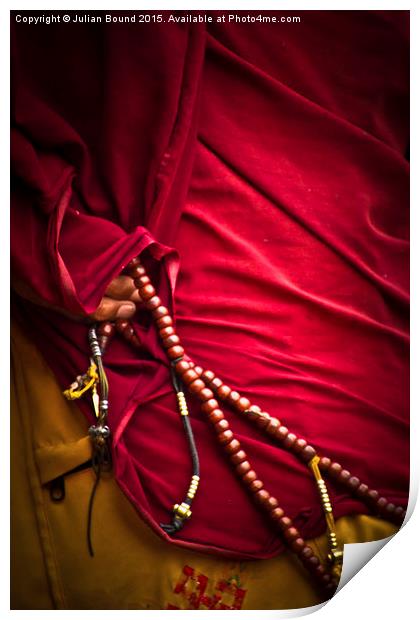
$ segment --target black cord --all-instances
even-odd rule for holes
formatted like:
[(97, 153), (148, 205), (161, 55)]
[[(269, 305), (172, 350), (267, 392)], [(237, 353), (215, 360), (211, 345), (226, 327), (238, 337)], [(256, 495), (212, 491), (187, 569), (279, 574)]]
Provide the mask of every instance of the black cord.
[(200, 469), (198, 453), (190, 421), (189, 416), (182, 416), (184, 429), (188, 439), (189, 447), (190, 452), (193, 466), (193, 475), (200, 476)]
[[(199, 478), (200, 471), (199, 458), (195, 440), (190, 420), (188, 415), (182, 415), (183, 427), (187, 438), (189, 450), (191, 456), (193, 475)], [(172, 535), (178, 532), (183, 527), (185, 519), (175, 513), (170, 524), (160, 524), (162, 528), (167, 534)], [(182, 387), (182, 383), (178, 377), (174, 369), (174, 361), (171, 368), (171, 376), (174, 389), (176, 393), (184, 393)], [(186, 495), (182, 503), (190, 507), (192, 503), (192, 499)]]

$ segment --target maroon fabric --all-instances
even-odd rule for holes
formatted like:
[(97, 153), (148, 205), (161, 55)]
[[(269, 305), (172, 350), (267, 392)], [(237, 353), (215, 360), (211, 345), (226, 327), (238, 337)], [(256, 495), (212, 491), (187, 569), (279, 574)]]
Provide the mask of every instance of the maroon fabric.
[[(175, 311), (178, 331), (191, 358), (223, 379), (395, 503), (406, 505), (408, 488), (408, 166), (404, 157), (408, 141), (408, 12), (301, 12), (301, 24), (99, 24), (15, 25), (12, 40), (13, 167), (12, 244), (13, 276), (18, 291), (26, 284), (44, 303), (81, 315), (94, 311), (108, 283), (132, 257), (142, 252), (163, 301)], [(191, 474), (190, 459), (170, 383), (168, 366), (148, 317), (139, 313), (135, 325), (144, 347), (140, 355), (122, 341), (113, 341), (105, 359), (110, 382), (110, 421), (117, 480), (144, 518), (166, 540), (159, 523), (169, 521), (172, 504), (182, 499)], [(201, 460), (202, 480), (191, 519), (173, 542), (240, 557), (270, 557), (283, 549), (279, 537), (239, 484), (196, 403), (190, 399), (192, 421)], [(263, 481), (308, 538), (322, 533), (325, 524), (314, 483), (306, 467), (228, 410), (226, 415)], [(88, 365), (86, 325), (16, 296), (13, 310), (25, 323), (64, 388)], [(368, 511), (341, 488), (331, 484), (335, 516)], [(92, 420), (88, 403), (80, 403), (85, 415)]]

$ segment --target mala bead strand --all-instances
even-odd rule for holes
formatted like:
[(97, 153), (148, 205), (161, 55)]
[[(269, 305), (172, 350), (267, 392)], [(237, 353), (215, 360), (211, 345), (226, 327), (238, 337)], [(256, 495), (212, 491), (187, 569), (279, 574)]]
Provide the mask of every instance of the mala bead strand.
[(252, 404), (248, 398), (242, 396), (225, 384), (210, 370), (206, 370), (201, 373), (202, 378), (210, 388), (214, 390), (217, 395), (239, 413), (245, 416), (260, 429), (263, 430), (275, 440), (279, 441), (283, 447), (292, 452), (301, 460), (305, 463), (309, 463), (316, 454), (315, 448), (307, 443), (305, 439), (299, 438), (288, 430), (279, 420), (262, 411), (260, 407)]
[(343, 469), (339, 462), (334, 462), (327, 457), (321, 457), (319, 464), (319, 468), (344, 486), (355, 496), (360, 499), (381, 516), (386, 518), (400, 526), (403, 522), (407, 513), (401, 506), (397, 506), (390, 502), (384, 497), (380, 496), (378, 491), (370, 489), (366, 484), (361, 482), (356, 476), (352, 476), (348, 470)]
[(160, 320), (169, 315), (169, 311), (162, 303), (148, 277), (143, 267), (138, 259), (134, 259), (126, 268), (128, 274), (132, 277), (137, 288), (141, 299), (147, 309), (151, 311), (153, 319), (155, 320), (162, 343), (171, 362), (179, 358), (182, 358), (185, 352), (180, 343), (180, 339), (175, 332), (172, 322), (167, 319), (163, 321)]
[[(257, 405), (252, 405), (250, 401), (225, 384), (210, 370), (203, 371), (200, 367), (196, 367), (191, 363), (193, 367), (201, 369), (200, 376), (211, 389), (215, 390), (216, 394), (238, 412), (244, 415), (258, 427), (263, 430), (281, 443), (283, 447), (291, 451), (305, 463), (309, 463), (316, 455), (316, 449), (307, 443), (305, 439), (299, 438), (294, 434), (289, 432), (288, 428), (282, 425), (279, 420), (262, 411)], [(378, 492), (371, 490), (355, 476), (343, 468), (337, 463), (332, 463), (330, 459), (324, 457), (320, 462), (320, 468), (344, 486), (353, 494), (366, 503), (380, 515), (400, 525), (404, 520), (406, 512), (401, 506), (397, 506), (390, 502), (385, 497), (380, 497)]]

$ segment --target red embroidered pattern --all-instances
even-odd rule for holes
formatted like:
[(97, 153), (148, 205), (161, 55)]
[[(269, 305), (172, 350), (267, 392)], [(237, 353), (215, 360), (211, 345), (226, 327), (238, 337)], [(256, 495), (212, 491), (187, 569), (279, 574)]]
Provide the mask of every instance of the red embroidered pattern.
[(179, 605), (175, 605), (171, 603), (167, 603), (167, 609), (219, 609), (217, 610), (241, 609), (247, 590), (239, 587), (235, 581), (234, 576), (229, 580), (223, 579), (219, 580), (214, 588), (213, 593), (209, 593), (209, 578), (205, 575), (200, 573), (196, 573), (195, 569), (185, 564), (180, 577), (174, 588), (173, 593), (179, 596)]

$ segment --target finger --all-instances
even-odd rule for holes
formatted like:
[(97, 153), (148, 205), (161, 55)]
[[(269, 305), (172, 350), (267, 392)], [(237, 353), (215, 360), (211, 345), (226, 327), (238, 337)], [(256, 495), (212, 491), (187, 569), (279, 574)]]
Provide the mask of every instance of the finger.
[(114, 299), (121, 300), (131, 300), (136, 303), (140, 301), (140, 297), (138, 292), (131, 277), (124, 275), (114, 278), (106, 290), (105, 295)]
[(95, 312), (90, 315), (90, 317), (97, 321), (112, 320), (119, 318), (123, 318), (127, 319), (132, 317), (136, 310), (135, 304), (126, 300), (116, 300), (110, 297), (104, 296)]

